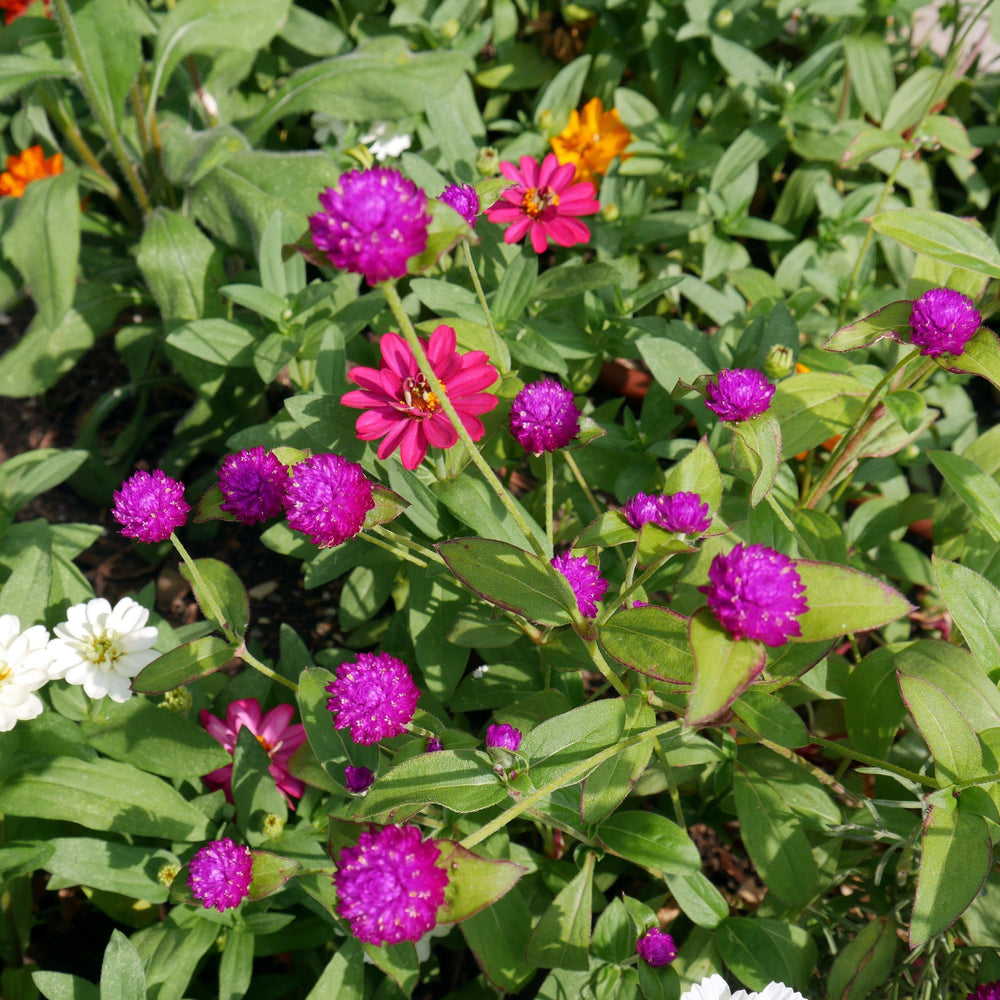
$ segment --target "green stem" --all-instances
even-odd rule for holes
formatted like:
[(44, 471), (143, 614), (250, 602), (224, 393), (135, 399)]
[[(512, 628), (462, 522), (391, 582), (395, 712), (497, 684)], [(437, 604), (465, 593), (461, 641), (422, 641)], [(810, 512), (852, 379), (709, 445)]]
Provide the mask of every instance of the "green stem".
[[(597, 516), (600, 517), (603, 512), (583, 475), (570, 450), (562, 448), (561, 453), (572, 473), (577, 484), (584, 493)], [(616, 554), (623, 566), (627, 563), (620, 546), (614, 546)]]
[(866, 765), (876, 767), (897, 775), (922, 786), (935, 789), (943, 787), (938, 780), (897, 766), (886, 761), (864, 754), (835, 742), (810, 734), (810, 742)]
[(626, 696), (629, 692), (628, 688), (622, 680), (615, 674), (602, 655), (595, 639), (588, 639), (584, 638), (583, 641), (592, 660), (606, 680), (620, 696)]
[(687, 824), (672, 768), (661, 743), (658, 739), (654, 744), (654, 750), (666, 777), (669, 792), (675, 814), (675, 821), (682, 830), (687, 830)]
[[(668, 553), (660, 558), (648, 568), (633, 582), (629, 584), (625, 590), (621, 592), (615, 603), (604, 610), (595, 623), (599, 627), (605, 623), (629, 598), (632, 594), (646, 583), (654, 574), (660, 570), (674, 553)], [(638, 550), (637, 544), (635, 554), (629, 565), (629, 577), (633, 571)]]
[(816, 557), (795, 526), (787, 514), (775, 498), (770, 490), (766, 495), (767, 500), (772, 509), (784, 525), (792, 534), (797, 541), (800, 550), (805, 557), (811, 559), (816, 559)]
[(545, 517), (546, 531), (549, 551), (552, 552), (554, 544), (554, 527), (553, 523), (554, 489), (553, 459), (551, 451), (545, 451), (544, 455), (545, 475)]
[(427, 562), (415, 556), (403, 548), (366, 532), (363, 531), (357, 536), (372, 545), (391, 553), (398, 558), (409, 562), (421, 568), (426, 569), (428, 565)]
[(445, 561), (436, 550), (428, 548), (408, 537), (392, 530), (383, 525), (376, 525), (373, 530), (387, 540), (391, 542), (405, 547), (425, 560), (437, 562), (442, 565), (446, 565)]
[(756, 733), (752, 733), (752, 737), (756, 742), (804, 769), (823, 785), (832, 791), (850, 808), (858, 808), (862, 803), (855, 795), (844, 787), (837, 779), (813, 764), (792, 750), (775, 743)]
[(468, 240), (463, 239), (461, 242), (464, 259), (485, 317), (486, 324), (493, 343), (493, 360), (502, 377), (509, 373), (509, 368), (506, 363), (509, 354), (495, 326), (478, 273), (473, 260)]
[(392, 279), (379, 283), (381, 289), (405, 339), (413, 352), (419, 367), (460, 439), (465, 445), (471, 459), (483, 476), (485, 481), (509, 513), (534, 550), (535, 554), (541, 558), (546, 558), (545, 547), (528, 525), (523, 516), (493, 470), (482, 456), (465, 427), (429, 361), (414, 327), (404, 310), (397, 290)]
[(561, 787), (573, 783), (596, 766), (626, 750), (643, 742), (654, 740), (677, 725), (676, 720), (671, 720), (643, 733), (624, 739), (576, 765), (529, 794), (524, 796), (502, 813), (460, 842), (462, 846), (468, 849), (484, 841), (547, 796)]
[(299, 690), (297, 683), (279, 674), (263, 663), (246, 649), (245, 643), (241, 643), (239, 647), (235, 650), (234, 654), (253, 667), (271, 680), (284, 686), (295, 692)]

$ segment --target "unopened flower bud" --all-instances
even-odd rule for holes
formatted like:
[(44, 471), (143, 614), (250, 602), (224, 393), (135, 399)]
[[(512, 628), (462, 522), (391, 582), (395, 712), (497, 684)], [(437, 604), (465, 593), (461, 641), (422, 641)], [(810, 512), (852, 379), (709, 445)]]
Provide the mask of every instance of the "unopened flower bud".
[(278, 815), (269, 813), (264, 818), (262, 824), (262, 831), (268, 839), (274, 839), (282, 834), (285, 824), (285, 820)]
[(461, 28), (459, 21), (454, 18), (450, 18), (441, 25), (441, 34), (446, 39), (452, 39), (457, 36)]
[(497, 149), (491, 146), (487, 146), (479, 149), (476, 159), (476, 167), (478, 172), (484, 176), (496, 176), (499, 171), (500, 155)]
[(161, 706), (171, 711), (178, 713), (182, 713), (190, 709), (193, 701), (191, 693), (186, 687), (182, 686), (166, 692)]
[(620, 212), (617, 204), (612, 202), (602, 207), (602, 215), (605, 220), (609, 222), (614, 222), (619, 218)]
[(734, 15), (732, 10), (728, 8), (722, 8), (717, 12), (715, 19), (715, 26), (720, 30), (724, 30), (732, 25), (734, 19)]
[(794, 355), (791, 349), (784, 345), (776, 344), (770, 348), (765, 358), (763, 369), (768, 378), (776, 380), (786, 377), (791, 374), (795, 367)]
[(181, 866), (175, 863), (167, 863), (162, 866), (157, 874), (157, 880), (161, 886), (169, 889), (181, 870)]

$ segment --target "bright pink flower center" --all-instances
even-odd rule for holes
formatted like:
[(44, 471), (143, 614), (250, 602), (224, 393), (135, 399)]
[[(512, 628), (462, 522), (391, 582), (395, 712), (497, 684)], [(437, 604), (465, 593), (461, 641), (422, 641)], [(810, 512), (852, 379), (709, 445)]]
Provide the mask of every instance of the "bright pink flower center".
[(409, 376), (403, 380), (403, 397), (400, 401), (407, 411), (416, 416), (427, 416), (439, 411), (442, 407), (437, 395), (431, 390), (426, 378), (422, 372), (415, 375)]
[(527, 188), (522, 197), (521, 206), (526, 213), (533, 219), (537, 218), (546, 208), (559, 206), (559, 196), (548, 185), (540, 189), (533, 187)]

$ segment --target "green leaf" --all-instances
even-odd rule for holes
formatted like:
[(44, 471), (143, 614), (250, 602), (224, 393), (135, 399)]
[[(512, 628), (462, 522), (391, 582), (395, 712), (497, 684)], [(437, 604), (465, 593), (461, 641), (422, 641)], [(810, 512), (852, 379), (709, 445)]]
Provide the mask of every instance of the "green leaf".
[(591, 936), (593, 877), (596, 854), (587, 851), (581, 870), (557, 895), (550, 906), (541, 916), (528, 941), (525, 956), (528, 963), (536, 967), (587, 970), (589, 966), (589, 949)]
[(578, 612), (576, 598), (567, 580), (538, 557), (506, 542), (481, 538), (466, 538), (442, 542), (435, 546), (453, 573), (475, 593), (490, 603), (517, 613), (538, 624), (555, 626), (570, 623)]
[(788, 808), (780, 795), (769, 782), (740, 767), (734, 771), (733, 784), (737, 813), (740, 822), (741, 834), (750, 857), (767, 887), (790, 906), (802, 907), (811, 899), (817, 880), (816, 865), (801, 823)]
[(933, 66), (923, 66), (908, 76), (891, 97), (882, 122), (883, 128), (889, 131), (904, 132), (918, 124), (927, 113), (932, 101), (944, 101), (958, 81), (957, 77)]
[(245, 927), (238, 925), (229, 931), (221, 957), (219, 972), (219, 1000), (241, 1000), (249, 990), (252, 978), (255, 935)]
[(631, 608), (615, 612), (599, 630), (599, 641), (609, 655), (625, 666), (658, 680), (679, 684), (690, 684), (694, 678), (694, 661), (688, 641), (688, 620), (672, 611), (664, 608), (651, 606), (639, 608)]
[(404, 806), (434, 803), (460, 813), (475, 812), (498, 804), (508, 797), (507, 789), (495, 773), (489, 756), (479, 750), (444, 750), (428, 754), (424, 753), (400, 762), (378, 778), (368, 791), (358, 811), (361, 816), (370, 817)]
[(751, 505), (755, 507), (765, 498), (773, 486), (782, 455), (781, 427), (777, 418), (771, 413), (764, 413), (747, 420), (739, 422), (733, 427), (734, 435), (742, 444), (750, 460), (749, 465), (755, 479), (750, 494)]
[(724, 897), (702, 872), (700, 871), (690, 874), (666, 874), (665, 879), (668, 887), (678, 905), (686, 916), (695, 924), (702, 927), (711, 928), (717, 927), (729, 914), (729, 907)]
[(87, 460), (88, 452), (81, 450), (62, 450), (51, 448), (39, 448), (7, 458), (0, 466), (0, 508), (12, 515), (32, 499), (68, 479)]
[(333, 998), (340, 1000), (364, 1000), (364, 964), (361, 943), (356, 939), (348, 937), (327, 964), (306, 1000), (329, 1000)]
[(276, 891), (294, 876), (300, 865), (298, 861), (265, 851), (255, 850), (252, 853), (252, 879), (248, 894), (248, 899), (255, 900), (263, 898)]
[(655, 324), (656, 332), (636, 339), (635, 345), (657, 382), (668, 392), (673, 392), (679, 380), (691, 384), (700, 376), (713, 373), (718, 369), (718, 364), (712, 347), (706, 335), (690, 325), (680, 321), (660, 322)]
[(941, 212), (915, 208), (902, 208), (878, 213), (872, 218), (871, 225), (877, 233), (894, 239), (920, 254), (950, 266), (963, 268), (992, 278), (1000, 278), (1000, 253), (991, 239), (978, 227), (960, 218)]
[(807, 611), (796, 618), (803, 634), (795, 638), (795, 642), (813, 642), (837, 638), (847, 633), (875, 629), (906, 615), (913, 609), (909, 601), (897, 591), (873, 577), (842, 565), (815, 562), (808, 560), (796, 560), (795, 565), (802, 583), (806, 586), (805, 597), (809, 606)]
[(966, 567), (934, 556), (932, 562), (939, 586), (953, 620), (960, 630), (972, 653), (994, 683), (1000, 678), (1000, 638), (996, 633), (994, 623), (1000, 620), (1000, 591), (981, 575)]
[(968, 458), (945, 451), (929, 451), (928, 456), (944, 477), (946, 481), (978, 519), (980, 523), (994, 541), (1000, 542), (1000, 484)]
[(751, 688), (743, 693), (732, 705), (734, 714), (745, 722), (756, 732), (783, 747), (794, 748), (806, 746), (810, 741), (804, 722), (790, 706), (775, 695), (755, 690)]
[(0, 63), (0, 100), (5, 100), (38, 80), (70, 77), (75, 74), (75, 68), (69, 60), (60, 60), (5, 52)]
[(797, 925), (767, 918), (734, 917), (728, 920), (719, 928), (716, 938), (723, 960), (739, 979), (753, 990), (764, 990), (771, 981), (781, 982), (790, 988), (803, 990), (807, 988), (816, 958), (816, 947), (807, 931)]
[(256, 342), (254, 335), (241, 325), (217, 318), (209, 318), (189, 322), (171, 331), (165, 340), (171, 349), (190, 355), (215, 366), (224, 368), (233, 367), (249, 368), (253, 362)]
[(68, 821), (102, 832), (109, 831), (183, 841), (202, 841), (211, 837), (207, 818), (163, 780), (125, 764), (109, 760), (85, 761), (67, 757), (54, 757), (41, 760), (33, 759), (29, 765), (16, 773), (8, 775), (0, 789), (0, 811), (13, 815)]
[(897, 945), (897, 928), (888, 917), (880, 917), (867, 923), (836, 957), (830, 971), (827, 982), (827, 994), (830, 1000), (865, 1000), (875, 990), (886, 983), (894, 968)]
[(843, 41), (850, 77), (851, 88), (866, 113), (876, 122), (881, 121), (895, 89), (895, 76), (890, 53), (883, 36), (871, 31), (859, 36), (846, 36)]
[(452, 840), (435, 840), (441, 851), (435, 865), (448, 870), (449, 881), (445, 891), (445, 900), (437, 913), (438, 923), (459, 922), (479, 912), (506, 894), (527, 871), (524, 867), (510, 861), (480, 857)]
[(749, 640), (737, 640), (719, 623), (707, 608), (702, 608), (689, 621), (689, 643), (694, 656), (695, 670), (694, 686), (689, 700), (686, 721), (691, 726), (708, 724), (726, 710), (764, 668), (766, 661), (766, 650), (760, 642)]
[(982, 326), (968, 343), (960, 356), (945, 354), (935, 358), (939, 366), (952, 373), (968, 373), (981, 375), (1000, 389), (1000, 341), (992, 330)]
[(285, 799), (270, 771), (270, 759), (268, 753), (249, 728), (244, 726), (238, 732), (233, 755), (233, 769), (231, 783), (232, 797), (236, 812), (236, 823), (247, 843), (252, 847), (257, 847), (267, 839), (262, 830), (262, 819), (270, 813), (284, 820), (287, 816), (287, 808)]
[(532, 297), (538, 272), (538, 256), (523, 249), (506, 267), (490, 305), (497, 329), (504, 330), (510, 323), (518, 318)]
[(146, 980), (141, 959), (134, 945), (119, 930), (115, 929), (107, 946), (103, 958), (100, 983), (100, 1000), (146, 1000)]
[[(502, 540), (522, 548), (530, 544), (529, 540), (509, 515), (491, 488), (479, 476), (467, 473), (434, 486), (434, 493), (439, 501), (462, 522), (474, 530), (481, 538)], [(520, 508), (530, 529), (535, 529), (535, 537), (542, 537), (542, 530), (524, 509)]]
[(85, 72), (92, 85), (92, 96), (100, 102), (106, 119), (120, 128), (128, 92), (142, 65), (140, 22), (139, 17), (126, 0), (87, 0), (72, 17), (85, 67)]
[(13, 614), (17, 617), (22, 628), (43, 622), (50, 603), (53, 578), (53, 556), (48, 539), (43, 539), (23, 551), (17, 558), (10, 574), (0, 589), (0, 602), (5, 614)]
[(613, 745), (621, 739), (625, 723), (625, 705), (621, 699), (604, 699), (577, 708), (541, 723), (524, 737), (519, 753), (529, 761), (529, 774), (536, 787), (542, 786), (600, 751)]
[(76, 289), (77, 268), (80, 249), (80, 198), (75, 170), (29, 184), (18, 202), (14, 218), (3, 235), (3, 252), (23, 277), (32, 294), (38, 313), (38, 323), (50, 331), (55, 331), (73, 306)]
[(708, 503), (711, 513), (715, 514), (721, 502), (723, 490), (722, 478), (715, 455), (708, 443), (706, 437), (702, 437), (688, 453), (668, 471), (664, 479), (662, 492), (669, 495), (678, 492), (693, 492), (698, 494), (703, 502)]
[(206, 636), (174, 648), (149, 664), (132, 681), (132, 691), (149, 694), (163, 693), (213, 673), (233, 659), (233, 650), (227, 642), (215, 636)]
[(45, 971), (37, 971), (32, 974), (32, 979), (39, 991), (49, 1000), (100, 1000), (100, 993), (97, 987), (86, 980), (70, 974)]
[(869, 755), (884, 758), (895, 739), (906, 712), (899, 693), (893, 651), (886, 646), (873, 651), (854, 667), (845, 683), (845, 717), (849, 738), (854, 747)]
[(900, 674), (899, 684), (904, 703), (933, 755), (939, 778), (948, 781), (977, 777), (983, 772), (981, 747), (972, 727), (955, 704), (949, 700), (938, 686), (923, 678)]
[(833, 435), (844, 432), (851, 424), (860, 411), (869, 391), (865, 385), (849, 375), (821, 372), (808, 372), (781, 380), (777, 387), (770, 410), (780, 421), (782, 433), (782, 458), (786, 460), (823, 442)]
[(912, 143), (899, 134), (875, 128), (861, 130), (848, 145), (840, 159), (840, 167), (845, 168), (850, 168), (858, 166), (884, 150), (889, 149), (908, 150), (912, 148)]
[(667, 875), (691, 875), (700, 870), (701, 862), (697, 848), (680, 826), (658, 813), (639, 811), (627, 811), (617, 813), (600, 824), (596, 836), (611, 852), (652, 871)]
[(145, 846), (133, 846), (107, 839), (92, 837), (59, 837), (48, 840), (53, 852), (42, 864), (52, 877), (52, 888), (81, 885), (152, 903), (166, 902), (169, 891), (156, 879), (162, 867), (169, 864), (178, 865), (178, 859), (168, 851)]
[(918, 880), (909, 930), (909, 946), (914, 949), (949, 928), (965, 910), (981, 889), (990, 870), (992, 859), (992, 842), (988, 823), (982, 816), (963, 811), (959, 802), (958, 808), (931, 807), (924, 822)]
[(183, 561), (179, 568), (181, 574), (190, 584), (204, 616), (219, 625), (225, 633), (243, 637), (249, 621), (249, 606), (246, 590), (234, 571), (226, 563), (213, 559), (194, 559), (195, 572)]
[(490, 982), (505, 992), (516, 993), (532, 979), (535, 970), (525, 962), (524, 956), (532, 925), (532, 914), (517, 887), (496, 902), (458, 925), (477, 962)]
[(886, 336), (899, 342), (904, 335), (909, 335), (912, 301), (904, 300), (892, 303), (865, 317), (839, 330), (823, 343), (822, 349), (837, 352), (846, 352), (870, 346)]

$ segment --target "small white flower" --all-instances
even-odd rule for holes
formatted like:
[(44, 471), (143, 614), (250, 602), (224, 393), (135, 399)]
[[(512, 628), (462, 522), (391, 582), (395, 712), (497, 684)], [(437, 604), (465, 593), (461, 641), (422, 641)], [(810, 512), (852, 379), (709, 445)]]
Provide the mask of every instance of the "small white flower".
[(390, 122), (374, 122), (370, 132), (360, 136), (358, 141), (366, 145), (377, 160), (381, 162), (390, 157), (398, 157), (401, 153), (410, 148), (412, 141), (410, 134), (397, 131)]
[(703, 978), (700, 984), (695, 985), (681, 996), (680, 1000), (806, 1000), (799, 993), (781, 983), (771, 981), (760, 994), (743, 990), (731, 993), (729, 986), (721, 976), (715, 974), (710, 977)]
[(0, 732), (10, 731), (18, 721), (36, 718), (43, 710), (43, 702), (34, 693), (51, 678), (50, 667), (52, 657), (48, 649), (50, 639), (47, 629), (41, 625), (32, 626), (22, 632), (19, 619), (15, 614), (0, 615)]
[(483, 664), (473, 669), (471, 676), (475, 679), (481, 679), (489, 671), (489, 665)]
[(70, 607), (67, 611), (67, 621), (54, 628), (55, 637), (49, 647), (53, 657), (52, 676), (65, 678), (70, 684), (82, 685), (86, 694), (94, 699), (106, 696), (117, 702), (127, 701), (132, 695), (130, 680), (159, 655), (151, 649), (158, 635), (156, 627), (146, 625), (150, 612), (131, 598), (124, 597), (112, 608), (108, 599), (98, 598)]

